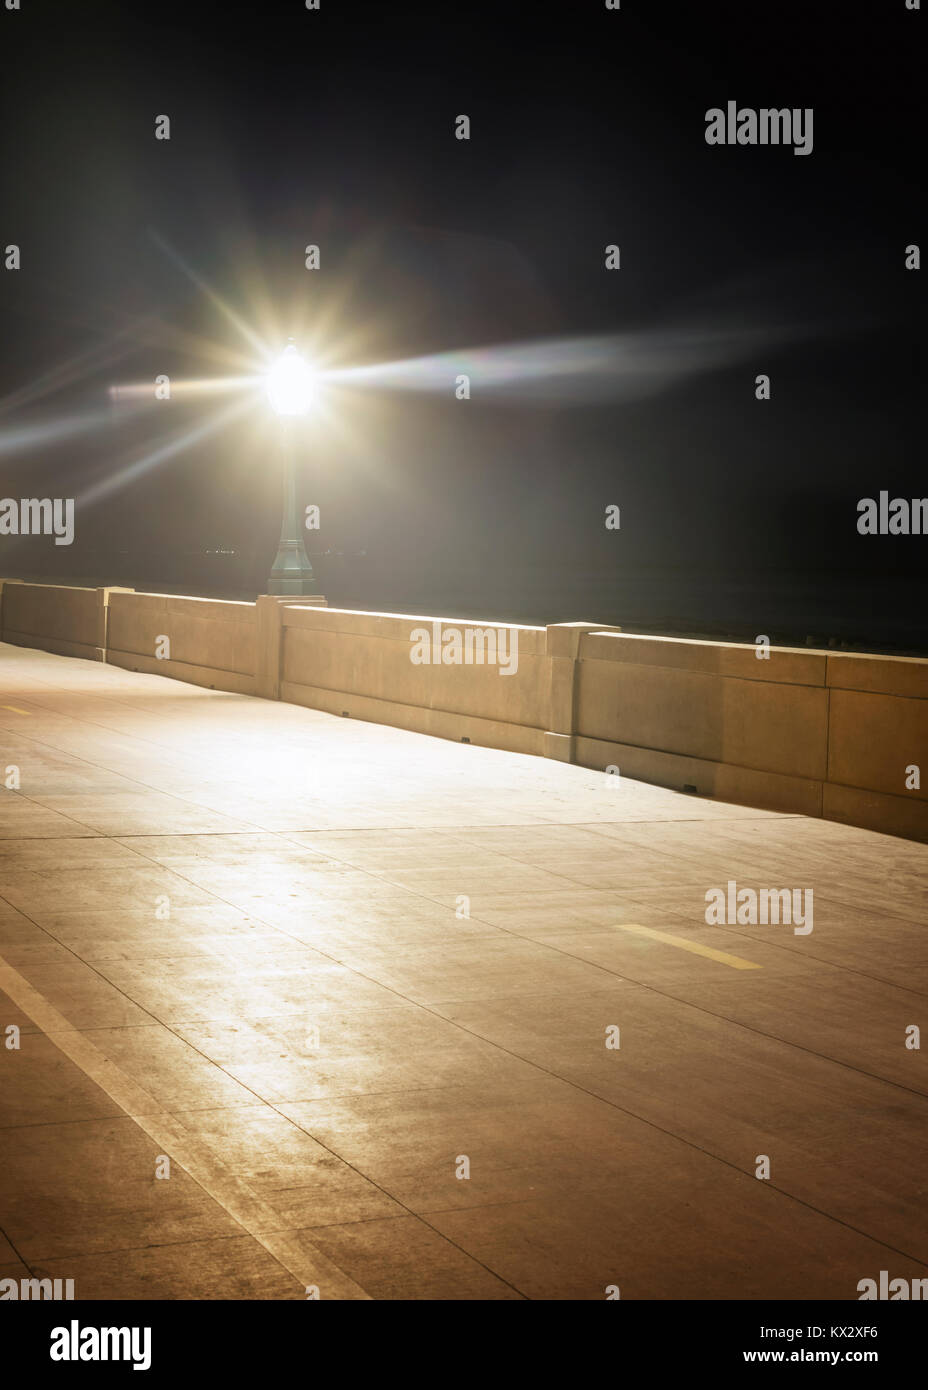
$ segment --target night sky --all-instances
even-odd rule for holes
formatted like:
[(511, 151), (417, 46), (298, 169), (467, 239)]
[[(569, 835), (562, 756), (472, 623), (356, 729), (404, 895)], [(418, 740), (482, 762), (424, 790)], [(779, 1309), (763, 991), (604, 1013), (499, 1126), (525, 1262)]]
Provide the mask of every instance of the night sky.
[[(559, 5), (322, 0), (318, 13), (296, 0), (230, 4), (23, 0), (20, 12), (0, 10), (0, 246), (20, 245), (22, 269), (0, 272), (0, 497), (76, 497), (75, 544), (56, 548), (48, 537), (0, 537), (0, 574), (245, 598), (264, 590), (279, 531), (280, 485), (272, 432), (258, 426), (221, 430), (82, 506), (80, 497), (216, 407), (182, 398), (134, 414), (112, 407), (110, 384), (226, 375), (249, 345), (177, 258), (254, 328), (260, 304), (278, 306), (279, 349), (298, 322), (329, 341), (339, 365), (374, 363), (476, 347), (616, 335), (627, 363), (644, 346), (732, 331), (745, 345), (732, 361), (690, 373), (655, 368), (638, 390), (617, 362), (615, 388), (553, 381), (522, 391), (431, 392), (349, 391), (339, 403), (344, 429), (320, 431), (307, 455), (302, 493), (323, 515), (307, 546), (330, 605), (531, 622), (593, 620), (644, 630), (928, 651), (928, 536), (858, 536), (858, 498), (928, 496), (921, 432), (924, 392), (922, 271), (905, 270), (905, 246), (922, 243), (924, 15), (895, 0), (853, 3), (720, 4), (571, 0)], [(814, 108), (814, 149), (707, 145), (705, 112), (732, 99), (742, 107)], [(16, 432), (95, 412), (96, 427), (22, 449)], [(771, 375), (771, 400), (755, 400), (756, 374)], [(321, 246), (321, 270), (304, 269), (306, 244)], [(155, 116), (171, 116), (171, 140), (155, 141)], [(621, 247), (621, 270), (605, 270), (605, 246)], [(621, 506), (621, 530), (605, 529), (607, 505)], [(471, 118), (471, 140), (454, 139), (459, 113)]]

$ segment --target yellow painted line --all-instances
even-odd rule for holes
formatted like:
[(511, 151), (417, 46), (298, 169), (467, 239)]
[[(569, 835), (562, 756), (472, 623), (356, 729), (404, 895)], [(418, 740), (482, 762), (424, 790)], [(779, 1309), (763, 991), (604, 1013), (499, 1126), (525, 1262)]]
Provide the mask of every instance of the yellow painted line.
[(8, 705), (3, 705), (2, 708), (5, 709), (10, 710), (19, 714), (29, 716), (30, 712), (14, 706)]
[(714, 960), (738, 970), (749, 970), (762, 968), (759, 964), (712, 948), (682, 937), (636, 924), (617, 924), (621, 930), (632, 932), (676, 946), (682, 949)]
[[(287, 1228), (283, 1217), (262, 1199), (219, 1157), (60, 1014), (20, 973), (0, 956), (0, 989), (34, 1022), (40, 1031), (144, 1131), (156, 1144), (160, 1153), (168, 1154), (191, 1178), (286, 1269), (304, 1289), (315, 1284), (324, 1299), (370, 1300), (370, 1296), (302, 1234)], [(3, 1065), (9, 1070), (12, 1064), (8, 1059)]]

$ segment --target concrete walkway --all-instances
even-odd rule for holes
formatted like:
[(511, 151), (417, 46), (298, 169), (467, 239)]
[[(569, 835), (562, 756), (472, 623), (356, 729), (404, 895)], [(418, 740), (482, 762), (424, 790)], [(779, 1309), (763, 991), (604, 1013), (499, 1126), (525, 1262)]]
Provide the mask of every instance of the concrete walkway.
[[(323, 1298), (558, 1299), (650, 1298), (855, 1298), (862, 1278), (928, 1278), (926, 1051), (905, 1047), (908, 1026), (928, 1027), (928, 848), (830, 823), (707, 802), (567, 765), (453, 743), (43, 653), (0, 645), (0, 775), (18, 789), (0, 789), (0, 1204), (0, 1277), (73, 1277), (77, 1298), (301, 1298), (315, 1285)], [(814, 889), (814, 931), (801, 936), (784, 926), (706, 926), (706, 890), (740, 886)], [(754, 1176), (766, 1154), (770, 1178)]]

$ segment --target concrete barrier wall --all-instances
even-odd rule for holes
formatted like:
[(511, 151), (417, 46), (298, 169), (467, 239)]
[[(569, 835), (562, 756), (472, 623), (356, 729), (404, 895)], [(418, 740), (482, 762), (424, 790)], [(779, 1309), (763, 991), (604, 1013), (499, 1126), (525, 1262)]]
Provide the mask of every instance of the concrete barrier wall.
[(282, 606), (280, 697), (295, 703), (418, 731), (528, 753), (543, 754), (547, 715), (545, 677), (545, 629), (472, 621)]
[(3, 640), (12, 644), (29, 647), (34, 646), (62, 655), (104, 660), (105, 645), (103, 590), (58, 586), (29, 584), (5, 580), (0, 587), (0, 604), (2, 608)]
[(118, 591), (110, 595), (107, 631), (107, 662), (124, 668), (169, 676), (210, 688), (249, 694), (256, 694), (256, 604)]
[[(327, 609), (322, 598), (299, 600), (262, 596), (256, 604), (0, 581), (0, 629), (4, 641), (176, 678), (215, 689), (285, 700), (332, 713), (488, 746), (563, 759), (660, 785), (763, 808), (819, 816), (928, 842), (928, 660), (778, 648), (759, 661), (754, 646), (634, 636), (586, 622), (539, 627)], [(470, 634), (472, 661), (448, 660)]]
[(825, 654), (773, 648), (768, 659), (757, 660), (754, 647), (592, 632), (581, 640), (577, 710), (577, 760), (587, 766), (615, 765), (627, 775), (702, 794), (746, 801), (773, 809), (821, 815), (822, 785), (825, 776), (828, 712)]
[[(830, 699), (827, 779), (824, 790), (823, 814), (830, 819), (874, 828), (928, 842), (928, 660), (841, 654), (827, 658)], [(920, 785), (914, 786), (916, 768)]]
[(625, 776), (770, 809), (827, 817), (928, 841), (928, 791), (919, 783), (928, 766), (928, 661), (772, 647), (767, 658), (758, 659), (754, 646), (588, 632), (581, 636), (577, 674), (575, 760), (588, 767), (617, 766)]

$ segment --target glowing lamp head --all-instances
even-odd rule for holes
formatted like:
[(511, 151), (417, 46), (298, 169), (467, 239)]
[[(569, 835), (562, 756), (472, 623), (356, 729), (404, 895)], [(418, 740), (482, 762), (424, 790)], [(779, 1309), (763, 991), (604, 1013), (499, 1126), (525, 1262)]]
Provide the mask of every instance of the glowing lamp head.
[(293, 416), (304, 414), (311, 404), (313, 392), (313, 376), (310, 368), (295, 346), (290, 344), (267, 374), (267, 388), (272, 407), (278, 415)]

